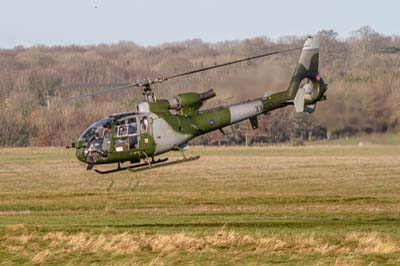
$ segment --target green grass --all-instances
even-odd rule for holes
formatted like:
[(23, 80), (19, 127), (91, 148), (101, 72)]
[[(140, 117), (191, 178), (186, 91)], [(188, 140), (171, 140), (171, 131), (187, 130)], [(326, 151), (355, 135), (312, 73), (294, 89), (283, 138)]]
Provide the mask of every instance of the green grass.
[[(74, 158), (73, 151), (56, 148), (0, 149), (0, 265), (78, 264), (111, 265), (276, 265), (377, 265), (400, 265), (400, 145), (374, 145), (366, 143), (360, 147), (356, 145), (323, 145), (256, 147), (194, 147), (187, 152), (202, 155), (199, 161), (136, 173), (125, 172), (104, 176), (88, 171)], [(114, 183), (111, 190), (106, 191), (112, 179)], [(170, 153), (173, 158), (180, 153)]]

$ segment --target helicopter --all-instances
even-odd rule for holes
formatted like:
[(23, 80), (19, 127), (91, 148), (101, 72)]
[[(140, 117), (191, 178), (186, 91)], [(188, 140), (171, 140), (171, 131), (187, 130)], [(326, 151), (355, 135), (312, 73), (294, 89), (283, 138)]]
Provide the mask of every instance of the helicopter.
[[(72, 143), (77, 159), (87, 165), (87, 170), (91, 170), (96, 166), (95, 171), (100, 174), (107, 174), (127, 170), (135, 172), (169, 165), (189, 162), (199, 159), (199, 156), (187, 157), (183, 151), (191, 139), (215, 130), (221, 130), (225, 127), (248, 119), (253, 129), (258, 128), (258, 116), (286, 106), (293, 105), (296, 111), (311, 113), (315, 111), (317, 102), (326, 100), (327, 85), (320, 76), (318, 68), (319, 58), (319, 41), (310, 35), (302, 47), (267, 53), (166, 77), (162, 76), (155, 79), (148, 78), (127, 85), (72, 97), (77, 98), (93, 96), (136, 87), (142, 89), (144, 100), (136, 103), (133, 111), (122, 113), (112, 114), (90, 125), (81, 135), (76, 143)], [(203, 110), (201, 109), (205, 102), (216, 96), (215, 92), (211, 89), (202, 93), (192, 92), (185, 92), (169, 99), (157, 99), (152, 89), (152, 85), (157, 84), (179, 77), (259, 58), (296, 50), (302, 49), (298, 63), (290, 81), (288, 89), (273, 94), (267, 93), (260, 98), (234, 104)], [(171, 161), (166, 158), (154, 158), (173, 150), (182, 152), (182, 159)], [(110, 170), (103, 170), (97, 169), (97, 165), (117, 163), (117, 167)], [(129, 166), (122, 166), (124, 162), (129, 162)]]

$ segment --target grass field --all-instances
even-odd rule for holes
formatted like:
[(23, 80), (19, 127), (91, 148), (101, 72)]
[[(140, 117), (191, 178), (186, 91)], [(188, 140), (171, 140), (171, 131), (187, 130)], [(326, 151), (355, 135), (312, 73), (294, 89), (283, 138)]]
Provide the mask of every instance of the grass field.
[[(196, 265), (400, 265), (400, 145), (372, 145), (366, 144), (361, 147), (354, 145), (310, 145), (299, 147), (282, 146), (274, 147), (191, 148), (187, 153), (202, 155), (199, 161), (136, 173), (126, 172), (103, 176), (88, 171), (74, 159), (73, 151), (56, 148), (0, 149), (0, 265)], [(107, 192), (112, 179), (114, 185)]]

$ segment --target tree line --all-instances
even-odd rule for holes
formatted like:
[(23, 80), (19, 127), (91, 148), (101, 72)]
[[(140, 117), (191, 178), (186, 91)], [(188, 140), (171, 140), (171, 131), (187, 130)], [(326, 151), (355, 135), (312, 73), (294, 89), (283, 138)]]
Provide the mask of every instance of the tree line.
[[(0, 50), (0, 146), (63, 146), (78, 138), (80, 133), (93, 122), (111, 113), (133, 110), (135, 100), (141, 100), (141, 91), (135, 89), (78, 100), (71, 100), (67, 97), (106, 88), (110, 84), (121, 84), (144, 78), (178, 73), (276, 50), (302, 46), (306, 36), (286, 36), (273, 40), (267, 37), (259, 37), (250, 39), (207, 43), (197, 39), (146, 47), (130, 42), (84, 46), (37, 46), (26, 48), (21, 46)], [(289, 107), (275, 111), (259, 119), (259, 129), (252, 130), (248, 121), (225, 128), (226, 135), (216, 132), (201, 137), (193, 143), (209, 145), (226, 144), (294, 142), (300, 140), (328, 139), (345, 137), (358, 134), (398, 132), (400, 120), (400, 37), (383, 35), (366, 26), (354, 31), (349, 38), (341, 38), (334, 30), (321, 30), (316, 34), (320, 42), (320, 72), (328, 84), (327, 101), (319, 103), (316, 112), (310, 115), (296, 113)], [(190, 91), (202, 92), (212, 87), (217, 93), (217, 97), (207, 102), (205, 108), (228, 104), (262, 96), (267, 91), (275, 92), (286, 89), (299, 56), (299, 52), (290, 52), (197, 74), (153, 86), (158, 98), (169, 98), (180, 93)]]

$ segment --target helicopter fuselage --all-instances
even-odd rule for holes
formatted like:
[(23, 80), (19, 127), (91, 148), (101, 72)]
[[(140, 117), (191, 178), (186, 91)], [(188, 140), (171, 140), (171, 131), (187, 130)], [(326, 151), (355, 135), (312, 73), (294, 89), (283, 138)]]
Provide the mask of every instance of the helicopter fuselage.
[[(88, 163), (99, 164), (112, 163), (124, 161), (137, 162), (146, 157), (150, 157), (181, 148), (185, 146), (187, 142), (196, 137), (246, 119), (255, 117), (267, 111), (266, 106), (261, 99), (246, 102), (225, 107), (220, 107), (213, 109), (199, 112), (192, 116), (177, 114), (173, 114), (168, 110), (156, 113), (149, 110), (144, 110), (147, 104), (143, 103), (138, 105), (141, 112), (124, 113), (112, 115), (95, 123), (84, 132), (76, 144), (76, 155), (80, 161)], [(150, 106), (158, 103), (150, 103)]]

